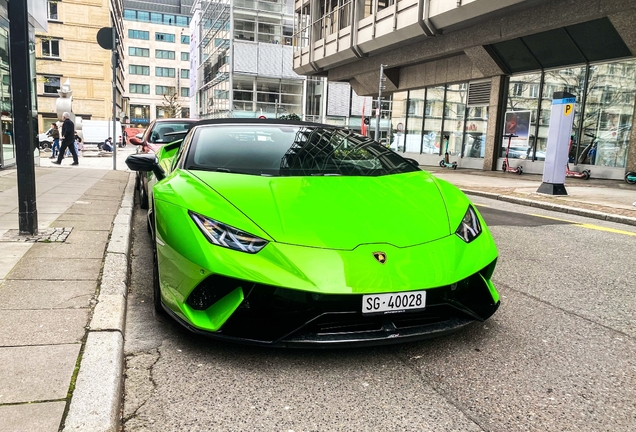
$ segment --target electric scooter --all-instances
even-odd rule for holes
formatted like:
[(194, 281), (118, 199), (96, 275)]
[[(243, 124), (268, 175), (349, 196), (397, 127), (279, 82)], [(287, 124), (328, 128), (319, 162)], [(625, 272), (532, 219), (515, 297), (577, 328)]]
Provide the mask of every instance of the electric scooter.
[[(591, 175), (591, 171), (589, 169), (585, 169), (581, 172), (569, 170), (569, 163), (570, 162), (566, 163), (566, 177), (583, 178), (584, 180), (588, 180), (589, 179)], [(572, 145), (573, 143), (571, 139), (570, 144), (569, 151), (571, 151)]]
[(625, 181), (629, 184), (636, 184), (636, 172), (627, 172), (625, 176)]
[(446, 141), (446, 146), (444, 158), (440, 161), (439, 166), (443, 168), (451, 168), (455, 170), (457, 169), (457, 162), (452, 162), (452, 164), (449, 160), (449, 154), (448, 150), (449, 142), (450, 135), (444, 135), (443, 137)]
[(515, 173), (521, 175), (523, 171), (522, 166), (518, 166), (514, 168), (510, 167), (509, 160), (509, 152), (512, 138), (518, 136), (513, 134), (506, 134), (503, 138), (508, 138), (508, 142), (506, 151), (505, 155), (505, 159), (502, 164), (502, 169), (504, 172), (510, 172)]

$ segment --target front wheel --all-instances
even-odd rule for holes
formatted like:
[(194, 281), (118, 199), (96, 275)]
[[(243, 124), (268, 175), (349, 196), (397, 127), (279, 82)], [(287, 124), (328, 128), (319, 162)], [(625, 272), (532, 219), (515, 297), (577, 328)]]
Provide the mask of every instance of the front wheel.
[(517, 174), (520, 175), (524, 172), (523, 171), (522, 167), (518, 167), (517, 170)]
[(443, 168), (445, 166), (445, 162), (446, 161), (442, 160), (439, 162), (439, 166)]
[(583, 178), (584, 180), (588, 180), (591, 176), (591, 172), (589, 170), (585, 170), (581, 173), (583, 173)]
[(503, 161), (502, 164), (502, 171), (505, 172), (506, 172), (507, 168), (507, 165), (505, 161)]
[(628, 172), (625, 176), (625, 181), (629, 184), (636, 184), (636, 172)]
[(452, 166), (453, 170), (456, 170), (458, 165), (457, 164), (456, 162), (453, 162)]

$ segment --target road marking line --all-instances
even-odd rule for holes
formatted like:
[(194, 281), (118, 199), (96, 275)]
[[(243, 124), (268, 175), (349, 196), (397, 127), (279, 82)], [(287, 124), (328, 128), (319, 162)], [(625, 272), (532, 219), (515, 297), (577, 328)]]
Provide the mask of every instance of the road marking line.
[(631, 236), (636, 236), (636, 233), (632, 232), (615, 229), (599, 226), (588, 224), (575, 224), (578, 226), (585, 228), (602, 231), (620, 234)]
[(534, 214), (529, 214), (532, 216), (554, 220), (565, 222), (572, 224), (572, 225), (584, 228), (602, 231), (631, 236), (636, 236), (636, 232), (632, 232), (599, 226), (591, 224), (579, 223), (572, 221), (564, 219), (558, 218), (542, 215)]
[(578, 225), (578, 223), (576, 222), (564, 219), (553, 217), (543, 215), (535, 214), (528, 214), (531, 216), (542, 218), (543, 218), (565, 222), (576, 225)]
[(476, 206), (483, 207), (490, 207), (489, 205), (474, 203)]

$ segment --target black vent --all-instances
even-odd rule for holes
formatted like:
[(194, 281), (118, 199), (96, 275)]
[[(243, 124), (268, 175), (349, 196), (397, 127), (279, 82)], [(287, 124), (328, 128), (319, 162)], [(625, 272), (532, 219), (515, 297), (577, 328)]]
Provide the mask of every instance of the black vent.
[(469, 83), (468, 100), (468, 106), (486, 106), (490, 104), (491, 85), (491, 81), (484, 81), (480, 82)]

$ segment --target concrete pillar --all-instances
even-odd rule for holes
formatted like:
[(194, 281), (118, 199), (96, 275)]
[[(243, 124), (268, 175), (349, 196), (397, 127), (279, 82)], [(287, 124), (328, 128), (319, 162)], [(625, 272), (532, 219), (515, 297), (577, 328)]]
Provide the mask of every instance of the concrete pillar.
[(486, 146), (485, 150), (483, 170), (492, 171), (496, 169), (497, 160), (501, 150), (501, 128), (506, 108), (505, 97), (507, 90), (506, 85), (507, 81), (505, 76), (499, 75), (491, 78), (491, 91), (488, 116), (488, 121), (486, 135)]

